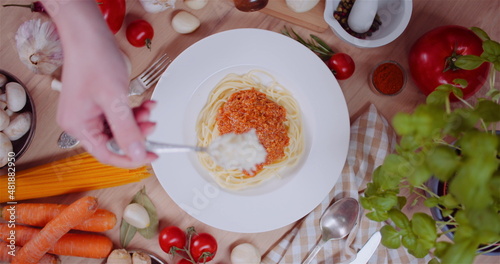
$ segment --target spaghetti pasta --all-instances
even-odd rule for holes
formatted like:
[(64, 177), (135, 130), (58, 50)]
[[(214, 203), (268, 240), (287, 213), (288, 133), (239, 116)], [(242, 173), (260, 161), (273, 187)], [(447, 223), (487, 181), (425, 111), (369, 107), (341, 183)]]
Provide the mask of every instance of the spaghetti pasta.
[[(293, 167), (299, 160), (304, 148), (304, 137), (302, 127), (302, 120), (299, 105), (290, 92), (277, 82), (273, 76), (266, 72), (258, 70), (254, 70), (242, 75), (234, 74), (229, 74), (221, 80), (211, 92), (206, 104), (199, 115), (196, 126), (196, 131), (198, 139), (198, 145), (203, 146), (207, 146), (216, 138), (220, 136), (220, 132), (217, 121), (223, 107), (235, 93), (242, 91), (254, 90), (264, 94), (269, 99), (283, 108), (286, 112), (286, 117), (282, 123), (285, 129), (288, 138), (283, 150), (284, 154), (271, 164), (267, 164), (256, 173), (254, 174), (239, 170), (227, 170), (217, 165), (211, 157), (205, 153), (200, 153), (199, 156), (200, 163), (205, 167), (220, 186), (227, 189), (238, 190), (258, 185), (267, 180), (273, 177), (279, 176), (280, 171), (286, 167)], [(269, 136), (264, 133), (258, 133), (259, 140), (262, 142)], [(263, 83), (263, 77), (272, 81)], [(260, 124), (255, 124), (257, 131)], [(251, 122), (259, 122), (255, 120)], [(269, 151), (269, 147), (265, 148)]]
[(87, 152), (77, 155), (21, 171), (16, 171), (15, 178), (11, 179), (5, 175), (0, 177), (0, 193), (5, 194), (9, 194), (8, 189), (10, 185), (7, 181), (15, 181), (15, 191), (12, 196), (6, 195), (0, 195), (0, 202), (15, 201), (60, 195), (75, 192), (80, 192), (117, 186), (139, 181), (153, 175), (146, 166), (134, 169), (126, 169), (102, 164)]

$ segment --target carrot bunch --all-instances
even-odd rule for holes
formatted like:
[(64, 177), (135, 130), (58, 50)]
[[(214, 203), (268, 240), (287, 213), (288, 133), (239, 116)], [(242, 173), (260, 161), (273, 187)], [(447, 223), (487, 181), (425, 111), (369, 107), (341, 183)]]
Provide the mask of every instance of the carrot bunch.
[[(113, 248), (113, 243), (109, 238), (103, 235), (92, 233), (68, 233), (73, 229), (95, 232), (100, 232), (108, 230), (114, 227), (116, 223), (116, 216), (111, 212), (97, 208), (97, 201), (95, 197), (86, 196), (68, 205), (46, 204), (19, 204), (12, 208), (8, 205), (2, 209), (2, 218), (9, 220), (9, 210), (15, 210), (15, 224), (0, 224), (0, 239), (11, 245), (11, 239), (15, 239), (15, 244), (18, 248), (0, 247), (0, 261), (7, 261), (14, 264), (19, 263), (58, 263), (57, 255), (62, 255), (92, 258), (106, 258)], [(41, 229), (24, 225), (41, 226)]]

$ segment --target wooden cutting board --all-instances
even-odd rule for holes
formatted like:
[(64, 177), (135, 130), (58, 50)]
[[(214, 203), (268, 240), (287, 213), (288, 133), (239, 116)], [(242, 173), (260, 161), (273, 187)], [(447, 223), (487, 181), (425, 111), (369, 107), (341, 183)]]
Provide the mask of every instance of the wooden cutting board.
[(325, 21), (323, 17), (325, 6), (325, 0), (321, 0), (314, 8), (307, 12), (303, 13), (297, 13), (291, 10), (286, 4), (285, 0), (269, 0), (269, 1), (266, 7), (259, 11), (264, 13), (284, 20), (290, 22), (317, 32), (323, 32), (329, 28), (329, 25)]

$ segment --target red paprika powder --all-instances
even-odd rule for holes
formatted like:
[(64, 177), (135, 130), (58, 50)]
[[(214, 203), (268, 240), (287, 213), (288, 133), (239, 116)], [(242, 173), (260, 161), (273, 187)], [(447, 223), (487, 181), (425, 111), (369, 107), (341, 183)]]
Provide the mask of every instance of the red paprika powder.
[(404, 73), (400, 66), (393, 62), (386, 62), (377, 66), (377, 68), (373, 71), (371, 80), (374, 87), (377, 91), (383, 94), (389, 95), (393, 95), (398, 93), (403, 87), (405, 83), (405, 78)]

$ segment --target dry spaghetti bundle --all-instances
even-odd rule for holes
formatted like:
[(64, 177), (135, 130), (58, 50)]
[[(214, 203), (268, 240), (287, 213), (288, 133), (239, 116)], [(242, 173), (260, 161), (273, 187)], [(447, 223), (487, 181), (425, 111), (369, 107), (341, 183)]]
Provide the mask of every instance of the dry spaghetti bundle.
[(134, 182), (137, 182), (152, 175), (148, 167), (146, 166), (134, 169), (128, 169), (102, 164), (88, 153), (81, 154), (35, 167), (20, 171), (16, 171), (15, 177), (0, 176), (0, 202), (14, 201), (45, 197), (53, 196), (76, 192), (80, 192), (123, 185)]

